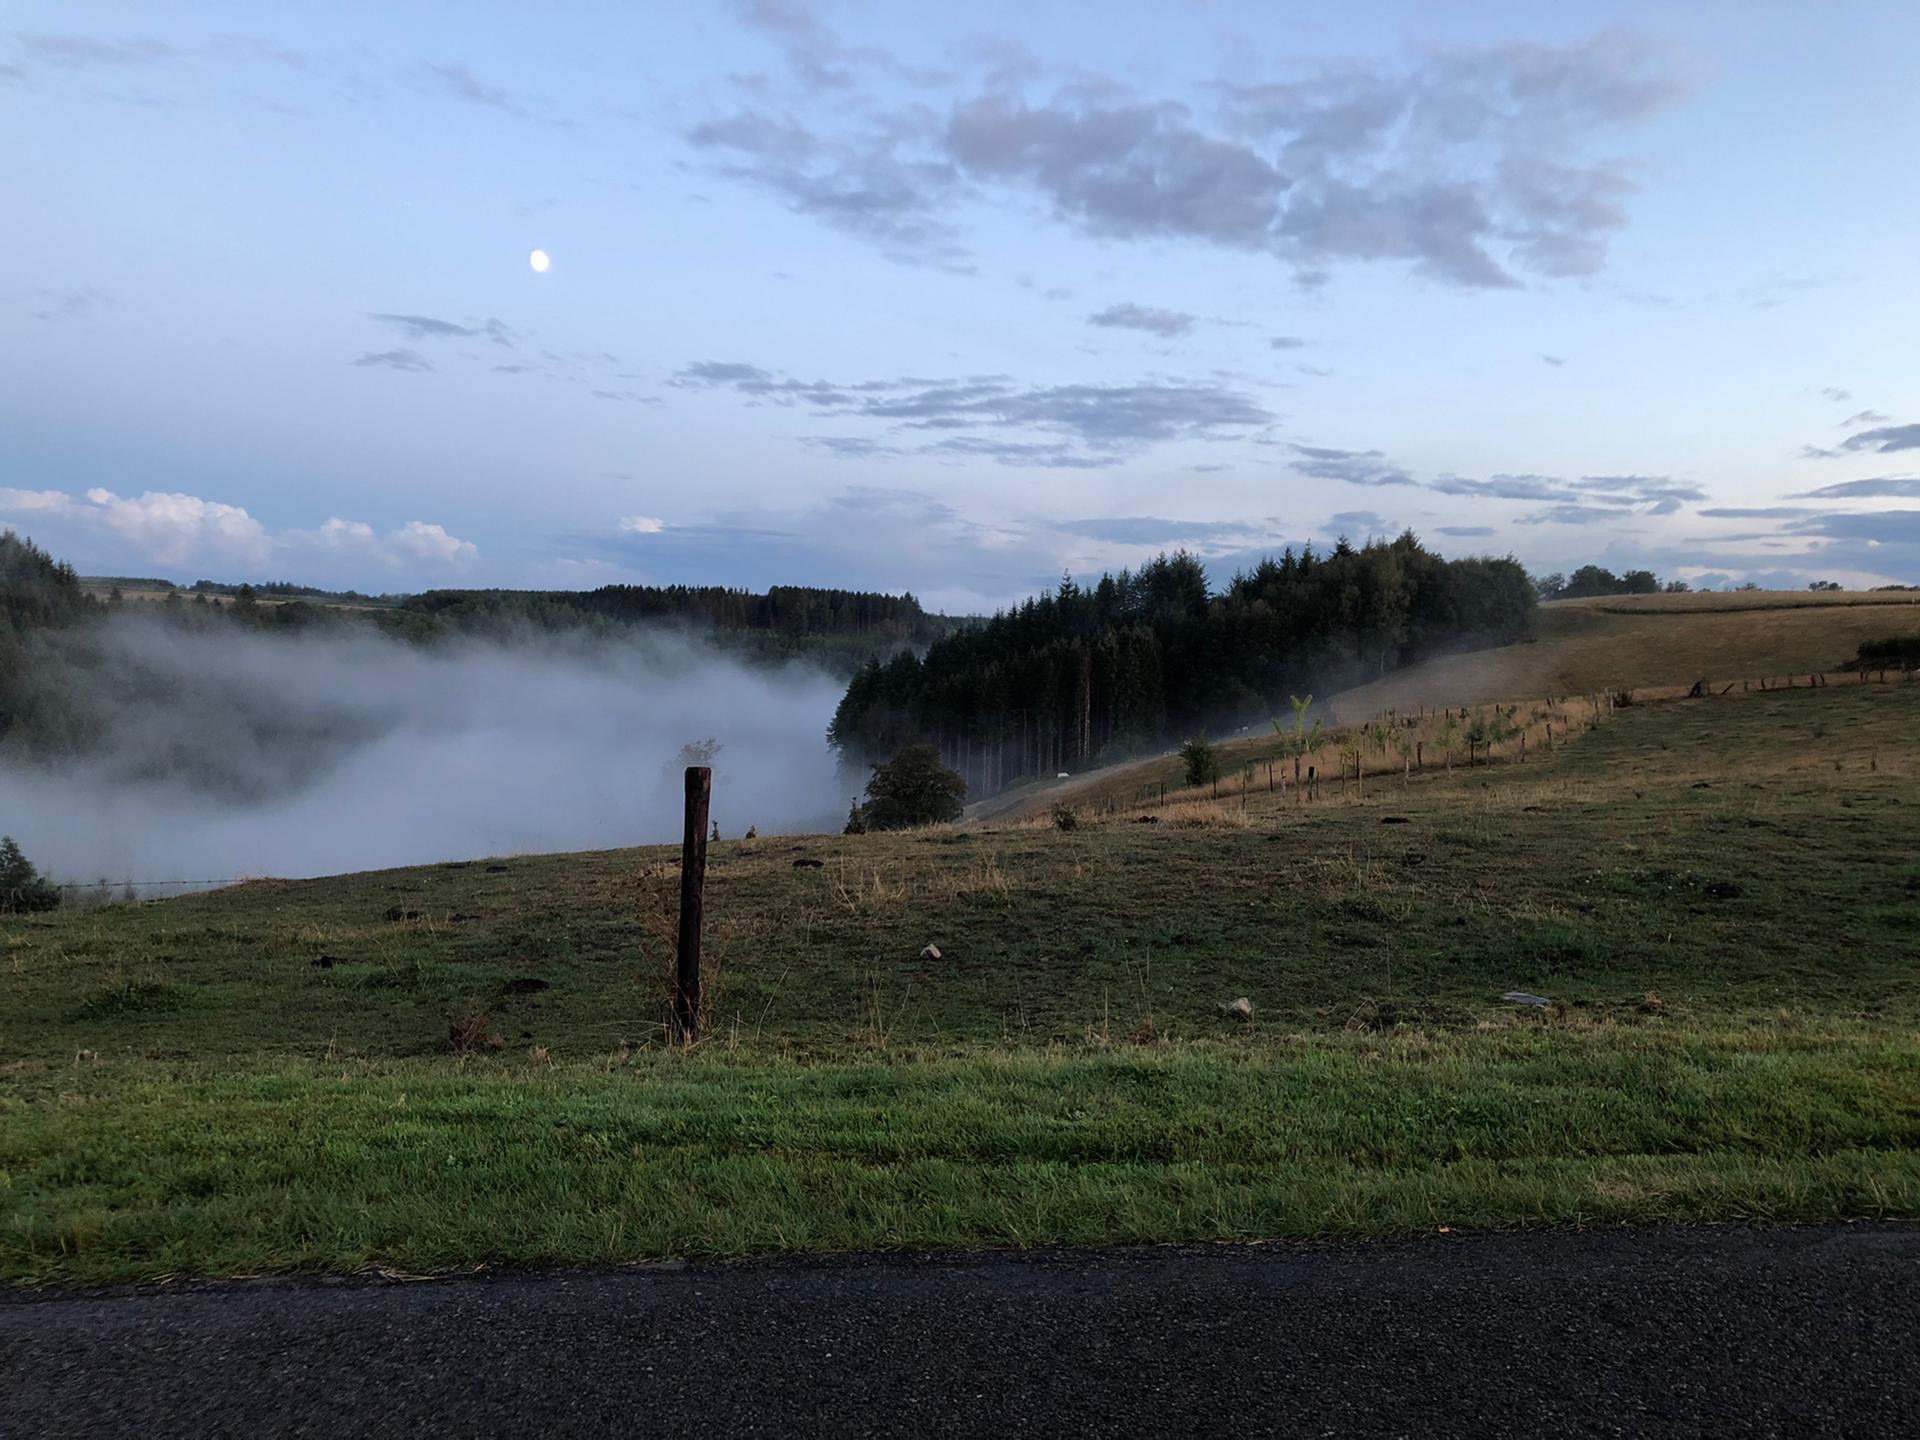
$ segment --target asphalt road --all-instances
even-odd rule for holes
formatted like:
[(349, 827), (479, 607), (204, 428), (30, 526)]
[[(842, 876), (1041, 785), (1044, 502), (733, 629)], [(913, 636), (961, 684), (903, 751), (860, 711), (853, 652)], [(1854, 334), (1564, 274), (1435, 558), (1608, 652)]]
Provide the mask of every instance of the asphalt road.
[(1177, 1248), (777, 1262), (499, 1275), (427, 1282), (247, 1282), (113, 1294), (40, 1296), (0, 1300), (0, 1433), (6, 1436), (597, 1435), (1899, 1435), (1920, 1427), (1920, 1227), (1860, 1226), (1779, 1230), (1716, 1229), (1465, 1237), (1376, 1245)]

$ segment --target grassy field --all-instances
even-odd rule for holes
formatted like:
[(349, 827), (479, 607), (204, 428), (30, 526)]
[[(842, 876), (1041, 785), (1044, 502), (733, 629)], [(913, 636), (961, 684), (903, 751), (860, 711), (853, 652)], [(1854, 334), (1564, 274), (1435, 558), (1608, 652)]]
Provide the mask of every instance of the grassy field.
[(1331, 712), (1344, 721), (1361, 721), (1385, 709), (1475, 704), (1621, 688), (1685, 685), (1697, 679), (1753, 679), (1835, 669), (1850, 660), (1861, 641), (1920, 632), (1920, 593), (1739, 592), (1727, 594), (1654, 595), (1557, 602), (1540, 607), (1536, 641), (1453, 656), (1406, 668), (1335, 697)]
[[(706, 1040), (689, 1052), (662, 1043), (666, 926), (678, 874), (667, 850), (506, 859), (300, 882), (261, 881), (220, 893), (0, 923), (0, 1279), (72, 1283), (184, 1274), (609, 1259), (906, 1245), (1407, 1234), (1423, 1228), (1920, 1214), (1920, 1000), (1912, 938), (1920, 901), (1920, 683), (1736, 693), (1576, 716), (1526, 759), (1324, 786), (1318, 801), (1254, 788), (1084, 816), (1069, 832), (1039, 821), (910, 834), (731, 841), (713, 847), (708, 902), (713, 987)], [(1508, 990), (1549, 997), (1545, 1009), (1503, 1002)]]
[[(110, 582), (81, 577), (80, 584), (82, 591), (97, 601), (108, 601), (117, 588), (123, 603), (161, 604), (176, 596), (182, 603), (193, 604), (199, 592), (183, 588), (173, 590), (136, 586), (115, 586)], [(390, 602), (371, 597), (363, 600), (352, 600), (332, 595), (262, 595), (257, 597), (257, 604), (268, 607), (299, 602), (316, 606), (355, 610), (392, 608)], [(209, 592), (204, 595), (207, 603), (218, 606), (231, 606), (236, 602), (232, 594)]]

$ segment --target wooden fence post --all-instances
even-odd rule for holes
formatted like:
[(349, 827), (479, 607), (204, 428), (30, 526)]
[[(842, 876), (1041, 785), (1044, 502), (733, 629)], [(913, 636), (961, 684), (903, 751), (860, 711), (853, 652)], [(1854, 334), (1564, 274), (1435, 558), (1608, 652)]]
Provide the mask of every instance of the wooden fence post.
[(688, 1044), (697, 1039), (701, 1005), (701, 940), (704, 911), (704, 878), (708, 841), (708, 820), (712, 773), (710, 766), (687, 766), (685, 773), (685, 806), (674, 1020), (679, 1039)]

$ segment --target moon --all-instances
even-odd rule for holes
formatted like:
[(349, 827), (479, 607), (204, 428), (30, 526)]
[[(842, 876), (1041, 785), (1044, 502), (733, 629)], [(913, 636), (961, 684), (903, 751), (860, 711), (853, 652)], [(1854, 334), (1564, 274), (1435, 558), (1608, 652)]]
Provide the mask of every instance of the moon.
[(533, 249), (528, 258), (532, 270), (537, 273), (544, 273), (548, 271), (551, 263), (548, 253), (541, 249)]

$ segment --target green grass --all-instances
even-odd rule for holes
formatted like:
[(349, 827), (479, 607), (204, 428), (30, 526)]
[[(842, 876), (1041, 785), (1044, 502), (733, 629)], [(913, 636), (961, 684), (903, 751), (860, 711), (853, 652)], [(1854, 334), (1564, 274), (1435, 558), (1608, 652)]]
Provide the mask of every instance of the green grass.
[(339, 1069), (302, 1064), (269, 1073), (91, 1071), (56, 1092), (0, 1108), (0, 1190), (12, 1203), (0, 1239), (0, 1272), (15, 1280), (85, 1282), (180, 1274), (389, 1267), (424, 1272), (475, 1262), (601, 1261), (858, 1248), (1413, 1234), (1439, 1226), (1584, 1225), (1658, 1219), (1775, 1219), (1920, 1213), (1920, 1116), (1914, 1051), (1890, 1040), (1765, 1034), (1702, 1038), (1538, 1030), (1481, 1042), (1413, 1035), (1345, 1037), (1281, 1049), (1201, 1046), (822, 1065), (635, 1056), (607, 1067), (473, 1072), (422, 1062)]
[[(1920, 910), (1920, 686), (1888, 684), (1634, 707), (1529, 762), (1384, 781), (1304, 807), (1258, 791), (1151, 826), (1123, 813), (1064, 834), (1040, 825), (721, 843), (711, 852), (708, 938), (717, 974), (707, 1037), (692, 1054), (662, 1047), (666, 912), (678, 879), (667, 849), (538, 857), (249, 886), (177, 900), (0, 921), (0, 1280), (72, 1283), (145, 1277), (930, 1245), (1400, 1234), (1432, 1227), (1920, 1215), (1920, 993), (1912, 940)], [(469, 1002), (488, 1010), (498, 1049), (450, 1055), (448, 1015)], [(1501, 1003), (1515, 988), (1555, 998), (1547, 1013)], [(1220, 1013), (1237, 994), (1254, 1000), (1251, 1025)]]

